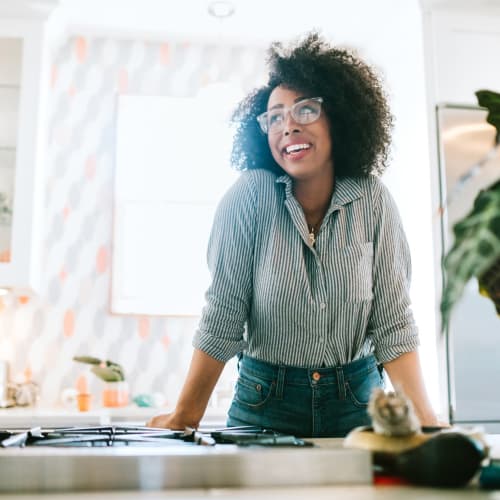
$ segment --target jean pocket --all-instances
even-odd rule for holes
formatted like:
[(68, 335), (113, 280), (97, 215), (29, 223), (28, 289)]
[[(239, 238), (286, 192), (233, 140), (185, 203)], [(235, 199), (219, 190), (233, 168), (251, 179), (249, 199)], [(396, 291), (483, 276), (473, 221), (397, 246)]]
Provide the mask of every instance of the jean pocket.
[(273, 382), (243, 373), (241, 373), (237, 381), (234, 399), (241, 404), (250, 408), (259, 408), (263, 406), (271, 399), (275, 383)]
[(345, 383), (347, 395), (355, 406), (361, 408), (367, 408), (372, 391), (376, 387), (383, 387), (383, 380), (377, 367), (376, 367), (361, 376), (347, 378)]

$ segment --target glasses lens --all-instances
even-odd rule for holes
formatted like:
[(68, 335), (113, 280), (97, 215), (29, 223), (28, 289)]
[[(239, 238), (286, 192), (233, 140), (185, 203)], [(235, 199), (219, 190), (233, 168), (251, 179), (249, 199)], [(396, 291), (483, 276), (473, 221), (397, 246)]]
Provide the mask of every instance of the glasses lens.
[(317, 120), (321, 113), (321, 102), (317, 100), (313, 99), (306, 99), (295, 104), (291, 109), (291, 113), (293, 118), (297, 123), (302, 124), (308, 124), (313, 122)]
[(294, 121), (300, 124), (309, 124), (319, 119), (321, 112), (321, 104), (324, 100), (319, 97), (317, 98), (313, 98), (305, 99), (296, 103), (290, 108), (277, 108), (263, 113), (257, 117), (261, 130), (265, 133), (276, 133), (283, 130), (287, 113), (290, 112)]

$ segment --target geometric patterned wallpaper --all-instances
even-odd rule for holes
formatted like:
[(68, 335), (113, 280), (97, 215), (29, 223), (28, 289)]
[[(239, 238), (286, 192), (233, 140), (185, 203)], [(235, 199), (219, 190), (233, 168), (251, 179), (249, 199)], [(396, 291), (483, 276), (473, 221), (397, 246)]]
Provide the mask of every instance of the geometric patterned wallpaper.
[[(258, 48), (176, 42), (168, 43), (75, 37), (68, 40), (53, 56), (49, 113), (49, 134), (48, 157), (45, 163), (45, 199), (42, 291), (28, 301), (0, 302), (0, 358), (9, 360), (11, 376), (28, 372), (41, 388), (41, 405), (47, 406), (57, 405), (63, 388), (72, 387), (85, 367), (72, 361), (74, 355), (91, 355), (116, 361), (124, 366), (131, 394), (163, 392), (168, 403), (173, 404), (179, 392), (192, 353), (191, 340), (197, 326), (198, 318), (113, 315), (109, 314), (113, 212), (113, 180), (117, 94), (169, 96), (193, 96), (202, 85), (220, 81), (236, 80), (246, 92), (262, 81), (266, 52)], [(98, 394), (100, 381), (96, 377), (89, 377), (91, 391)]]

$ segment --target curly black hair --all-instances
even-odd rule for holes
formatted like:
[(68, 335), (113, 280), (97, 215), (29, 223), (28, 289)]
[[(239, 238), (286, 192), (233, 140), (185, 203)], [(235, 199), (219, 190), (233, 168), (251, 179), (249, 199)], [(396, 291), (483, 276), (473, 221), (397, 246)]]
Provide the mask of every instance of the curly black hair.
[(232, 116), (236, 127), (231, 156), (232, 166), (238, 170), (257, 169), (267, 169), (281, 175), (283, 171), (271, 155), (266, 136), (260, 129), (256, 117), (266, 110), (269, 97), (273, 89), (280, 85), (308, 96), (320, 96), (324, 99), (323, 108), (330, 124), (335, 175), (357, 177), (373, 174), (380, 175), (387, 165), (393, 120), (381, 82), (373, 70), (348, 50), (331, 47), (318, 33), (314, 32), (307, 35), (305, 39), (287, 49), (279, 42), (272, 43), (268, 53), (269, 78), (267, 84), (251, 92), (237, 107)]

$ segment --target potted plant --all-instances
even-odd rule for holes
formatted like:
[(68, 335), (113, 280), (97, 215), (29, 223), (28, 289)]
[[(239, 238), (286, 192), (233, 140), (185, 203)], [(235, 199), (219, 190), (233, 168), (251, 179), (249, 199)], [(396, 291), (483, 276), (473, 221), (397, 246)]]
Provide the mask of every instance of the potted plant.
[[(481, 192), (475, 198), (471, 211), (453, 226), (454, 244), (445, 257), (443, 263), (446, 279), (441, 301), (441, 312), (443, 329), (448, 326), (451, 310), (460, 298), (467, 283), (474, 277), (478, 280), (480, 293), (493, 301), (497, 312), (500, 316), (500, 180)], [(495, 146), (497, 150), (500, 143), (500, 94), (487, 90), (481, 90), (475, 93), (480, 106), (488, 109), (487, 122), (496, 128)], [(500, 179), (500, 170), (498, 174)]]
[(126, 406), (129, 400), (128, 387), (122, 366), (109, 360), (103, 360), (89, 356), (75, 356), (72, 360), (79, 362), (92, 365), (91, 370), (96, 376), (105, 382), (105, 385), (102, 392), (102, 404), (106, 407), (113, 407)]

